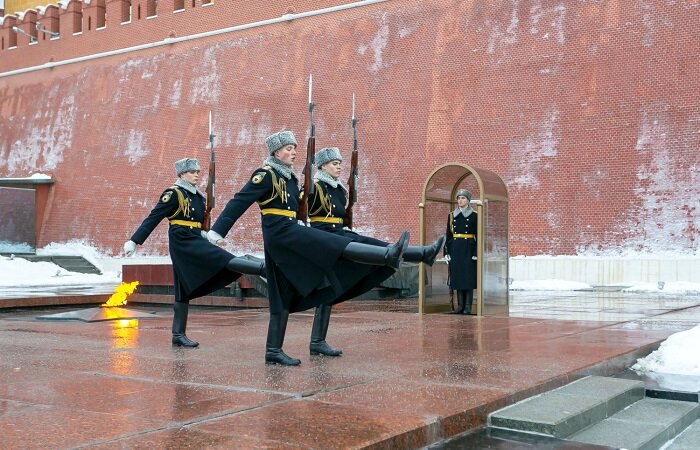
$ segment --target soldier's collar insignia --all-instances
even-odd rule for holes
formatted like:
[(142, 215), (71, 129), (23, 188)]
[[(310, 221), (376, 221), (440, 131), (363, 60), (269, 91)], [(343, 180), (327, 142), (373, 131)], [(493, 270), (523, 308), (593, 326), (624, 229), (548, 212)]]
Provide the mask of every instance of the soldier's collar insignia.
[(266, 174), (266, 172), (259, 172), (253, 176), (252, 181), (253, 184), (257, 184), (261, 183), (263, 179)]
[(167, 203), (170, 199), (172, 195), (173, 192), (172, 191), (168, 191), (162, 196), (161, 200), (163, 203)]

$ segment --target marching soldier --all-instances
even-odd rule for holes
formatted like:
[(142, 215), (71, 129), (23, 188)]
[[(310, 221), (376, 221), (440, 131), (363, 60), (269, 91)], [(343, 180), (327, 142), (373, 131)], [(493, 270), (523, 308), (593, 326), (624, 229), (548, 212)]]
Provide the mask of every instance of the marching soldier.
[(447, 220), (445, 252), (446, 258), (451, 266), (450, 288), (457, 291), (458, 299), (458, 308), (451, 314), (471, 314), (473, 299), (473, 291), (476, 287), (477, 271), (477, 214), (469, 205), (473, 194), (465, 189), (461, 189), (456, 192), (457, 206), (449, 215)]
[(264, 262), (246, 257), (239, 258), (212, 244), (206, 238), (206, 233), (200, 229), (205, 210), (205, 196), (196, 186), (199, 177), (200, 165), (196, 159), (184, 158), (174, 163), (178, 178), (174, 184), (163, 192), (158, 203), (129, 240), (124, 245), (125, 255), (130, 256), (135, 252), (137, 244), (142, 245), (163, 218), (167, 218), (169, 222), (169, 251), (173, 266), (175, 299), (172, 332), (172, 342), (173, 346), (198, 347), (199, 343), (188, 338), (185, 333), (189, 300), (206, 295), (229, 284), (239, 278), (242, 273), (261, 275), (265, 272)]
[[(387, 247), (389, 243), (369, 237), (363, 236), (343, 228), (348, 196), (347, 190), (339, 180), (342, 169), (342, 157), (338, 148), (332, 147), (322, 149), (315, 154), (315, 163), (318, 169), (314, 177), (316, 188), (314, 198), (310, 201), (309, 212), (311, 226), (324, 231), (348, 237), (355, 242)], [(332, 348), (325, 340), (329, 324), (331, 312), (331, 305), (321, 305), (316, 307), (310, 343), (310, 354), (315, 355), (340, 356), (343, 350)], [(408, 246), (403, 256), (404, 261), (417, 263), (422, 262), (432, 266), (445, 241), (445, 236), (441, 236), (430, 246)], [(376, 271), (372, 281), (378, 284), (393, 274), (394, 270)]]
[(404, 231), (397, 243), (388, 247), (363, 244), (346, 237), (323, 232), (299, 224), (296, 217), (300, 194), (297, 177), (292, 168), (296, 155), (297, 142), (291, 131), (280, 131), (268, 137), (266, 143), (269, 154), (262, 167), (254, 171), (249, 181), (228, 203), (208, 234), (212, 242), (220, 243), (237, 220), (256, 201), (261, 209), (263, 235), (267, 273), (270, 318), (266, 345), (265, 360), (267, 364), (299, 365), (301, 360), (287, 356), (282, 349), (289, 313), (347, 300), (377, 285), (375, 272), (385, 273), (387, 266), (395, 270), (399, 265), (408, 242), (408, 232)]

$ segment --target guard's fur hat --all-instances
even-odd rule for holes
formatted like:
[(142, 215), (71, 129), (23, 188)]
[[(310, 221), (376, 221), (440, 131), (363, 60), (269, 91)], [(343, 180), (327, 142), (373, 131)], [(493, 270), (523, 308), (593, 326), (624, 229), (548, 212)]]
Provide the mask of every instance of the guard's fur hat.
[(327, 147), (320, 150), (314, 155), (314, 159), (316, 166), (320, 169), (324, 165), (329, 162), (336, 160), (342, 161), (342, 157), (338, 148), (334, 147)]
[(179, 176), (183, 173), (193, 170), (201, 170), (200, 165), (197, 159), (191, 158), (185, 158), (175, 162), (175, 168), (177, 176)]
[(458, 197), (463, 196), (467, 198), (470, 201), (472, 197), (472, 193), (469, 191), (465, 189), (459, 189), (457, 192), (455, 197)]
[(270, 155), (272, 155), (278, 150), (282, 148), (287, 145), (293, 145), (297, 148), (297, 142), (293, 133), (285, 130), (277, 132), (267, 137), (265, 141)]

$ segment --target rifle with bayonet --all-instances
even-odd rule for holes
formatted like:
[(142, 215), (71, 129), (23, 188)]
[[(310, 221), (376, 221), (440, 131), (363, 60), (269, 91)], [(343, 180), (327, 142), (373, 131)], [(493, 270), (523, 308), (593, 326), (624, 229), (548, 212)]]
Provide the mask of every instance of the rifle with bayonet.
[(353, 205), (357, 202), (358, 160), (357, 122), (355, 114), (355, 96), (353, 92), (352, 101), (352, 112), (351, 121), (353, 132), (353, 150), (351, 156), (351, 164), (350, 175), (348, 181), (348, 203), (345, 209), (344, 226), (353, 229)]
[(306, 160), (303, 172), (304, 180), (297, 215), (297, 219), (306, 224), (308, 217), (308, 206), (310, 199), (315, 193), (315, 187), (313, 177), (313, 170), (315, 151), (315, 143), (314, 106), (312, 99), (312, 75), (309, 76), (308, 101), (308, 107), (310, 115), (310, 128), (309, 137), (307, 143), (307, 149)]
[(209, 132), (210, 154), (210, 160), (207, 185), (206, 190), (206, 204), (205, 211), (202, 223), (202, 230), (209, 231), (211, 224), (211, 212), (215, 205), (215, 167), (214, 136), (212, 129), (212, 113), (210, 110), (209, 115)]

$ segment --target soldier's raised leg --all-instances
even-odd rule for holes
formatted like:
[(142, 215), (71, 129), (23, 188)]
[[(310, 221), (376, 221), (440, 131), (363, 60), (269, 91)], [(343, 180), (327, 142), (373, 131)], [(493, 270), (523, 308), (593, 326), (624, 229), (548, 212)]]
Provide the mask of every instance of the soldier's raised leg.
[(385, 265), (395, 269), (398, 269), (409, 242), (410, 234), (406, 229), (401, 235), (397, 243), (385, 247), (354, 242), (350, 242), (344, 250), (342, 254), (342, 258), (352, 261), (364, 264), (383, 266)]
[(248, 255), (237, 257), (235, 257), (230, 260), (226, 266), (228, 270), (240, 273), (261, 276), (265, 276), (265, 261), (261, 259)]
[(408, 246), (403, 256), (404, 260), (408, 262), (418, 263), (423, 262), (429, 266), (433, 265), (437, 256), (443, 247), (446, 239), (444, 235), (441, 235), (431, 246)]

